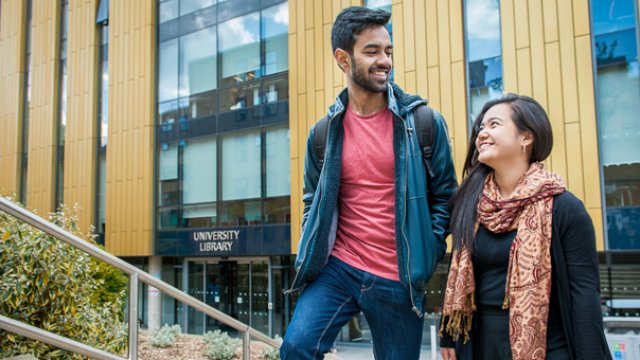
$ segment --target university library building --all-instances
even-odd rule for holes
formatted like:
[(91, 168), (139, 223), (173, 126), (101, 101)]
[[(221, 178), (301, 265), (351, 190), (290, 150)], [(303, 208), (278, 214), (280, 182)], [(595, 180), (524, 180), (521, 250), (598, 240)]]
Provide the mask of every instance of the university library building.
[[(640, 131), (639, 0), (559, 0), (545, 1), (483, 0), (427, 1), (397, 0), (161, 0), (139, 1), (97, 0), (0, 0), (0, 169), (0, 195), (12, 197), (30, 210), (45, 215), (63, 205), (78, 205), (79, 227), (86, 232), (92, 227), (106, 250), (231, 316), (271, 336), (284, 335), (299, 294), (283, 294), (293, 281), (302, 214), (302, 175), (309, 128), (324, 115), (346, 82), (333, 57), (330, 42), (331, 23), (343, 6), (358, 5), (385, 9), (393, 14), (388, 26), (394, 46), (392, 78), (408, 92), (421, 95), (446, 118), (455, 166), (460, 180), (471, 124), (485, 102), (511, 92), (532, 96), (548, 111), (554, 134), (554, 149), (545, 166), (564, 177), (568, 189), (584, 203), (594, 224), (600, 268), (601, 304), (605, 319), (640, 318)], [(223, 325), (180, 303), (141, 285), (140, 310), (142, 324), (147, 324), (149, 297), (161, 296), (160, 323), (180, 324), (184, 332), (199, 334)], [(439, 320), (449, 259), (447, 254), (428, 286), (425, 332)], [(371, 341), (364, 316), (357, 316), (341, 331), (338, 341)]]

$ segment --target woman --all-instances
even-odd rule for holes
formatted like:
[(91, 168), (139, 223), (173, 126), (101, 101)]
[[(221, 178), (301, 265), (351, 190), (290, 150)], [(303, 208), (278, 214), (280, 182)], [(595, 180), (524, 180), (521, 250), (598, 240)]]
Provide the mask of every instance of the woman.
[(463, 180), (459, 191), (452, 199), (453, 206), (451, 224), (454, 246), (446, 291), (441, 328), (441, 350), (444, 360), (461, 359), (611, 359), (604, 335), (599, 299), (599, 273), (593, 226), (583, 204), (572, 194), (565, 190), (565, 184), (559, 176), (546, 170), (542, 162), (550, 154), (553, 142), (551, 125), (543, 108), (533, 98), (510, 94), (502, 98), (488, 102), (475, 121), (464, 167)]

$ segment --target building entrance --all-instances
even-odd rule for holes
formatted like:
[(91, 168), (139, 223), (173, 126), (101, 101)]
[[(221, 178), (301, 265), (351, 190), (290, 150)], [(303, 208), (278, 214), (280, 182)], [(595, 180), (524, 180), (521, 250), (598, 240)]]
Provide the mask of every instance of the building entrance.
[[(264, 333), (269, 334), (270, 313), (269, 304), (271, 297), (269, 283), (269, 260), (265, 259), (238, 260), (202, 259), (187, 261), (186, 288), (188, 293), (211, 306)], [(199, 334), (218, 329), (234, 335), (236, 331), (192, 308), (188, 308), (185, 327), (188, 333)]]

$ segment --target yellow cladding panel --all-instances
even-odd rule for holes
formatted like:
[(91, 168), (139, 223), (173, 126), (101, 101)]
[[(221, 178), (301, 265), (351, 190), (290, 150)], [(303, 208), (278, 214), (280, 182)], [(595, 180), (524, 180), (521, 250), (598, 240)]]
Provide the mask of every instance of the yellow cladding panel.
[(150, 1), (111, 1), (110, 6), (110, 18), (115, 20), (110, 22), (109, 33), (109, 90), (110, 96), (108, 105), (109, 117), (107, 156), (107, 186), (106, 190), (107, 212), (106, 246), (109, 251), (118, 256), (146, 256), (152, 254), (153, 226), (153, 201), (154, 175), (153, 171), (154, 133), (155, 23), (155, 3)]
[(72, 0), (69, 3), (68, 61), (68, 85), (67, 120), (65, 150), (64, 203), (68, 205), (79, 204), (79, 226), (82, 231), (87, 231), (95, 219), (96, 200), (97, 138), (98, 95), (99, 81), (99, 64), (98, 57), (99, 49), (98, 28), (94, 19), (99, 0), (76, 1)]
[(503, 67), (503, 87), (505, 93), (512, 92), (518, 93), (519, 91), (517, 81), (518, 75), (516, 49), (516, 23), (515, 12), (513, 4), (513, 0), (500, 0), (501, 39)]
[(587, 211), (589, 214), (593, 222), (596, 238), (596, 247), (597, 251), (605, 251), (604, 244), (604, 235), (603, 216), (601, 207), (593, 208), (587, 207)]
[(29, 115), (29, 135), (27, 193), (27, 207), (41, 214), (45, 215), (54, 210), (56, 162), (56, 150), (57, 140), (56, 127), (58, 116), (58, 95), (59, 73), (60, 5), (59, 1), (35, 2), (32, 11), (32, 35), (31, 58), (32, 66), (31, 84), (32, 88)]
[(25, 17), (26, 7), (24, 1), (11, 1), (2, 0), (2, 11), (0, 15), (0, 55), (0, 81), (0, 137), (0, 168), (4, 170), (0, 172), (0, 195), (9, 196), (18, 196), (20, 189), (21, 143), (21, 129), (23, 113), (23, 97), (25, 82), (24, 76), (25, 30)]
[[(554, 135), (554, 150), (546, 162), (551, 169), (562, 176), (567, 182), (569, 190), (582, 199), (592, 215), (601, 216), (602, 210), (600, 195), (600, 165), (592, 159), (598, 159), (598, 150), (591, 42), (588, 5), (586, 1), (533, 0), (526, 1), (501, 0), (502, 43), (504, 83), (505, 91), (534, 96), (548, 112)], [(600, 249), (602, 249), (602, 218), (594, 218), (599, 238)]]

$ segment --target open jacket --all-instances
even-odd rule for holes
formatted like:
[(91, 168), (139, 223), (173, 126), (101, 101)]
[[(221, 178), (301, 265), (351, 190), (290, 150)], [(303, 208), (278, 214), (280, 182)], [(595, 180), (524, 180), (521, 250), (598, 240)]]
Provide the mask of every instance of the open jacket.
[[(406, 94), (395, 84), (391, 84), (387, 91), (389, 109), (393, 116), (393, 129), (395, 197), (395, 238), (400, 281), (410, 292), (413, 310), (418, 316), (422, 316), (427, 283), (431, 276), (438, 261), (442, 259), (446, 250), (445, 238), (448, 234), (449, 217), (448, 200), (457, 189), (457, 185), (445, 121), (438, 112), (433, 111), (433, 152), (431, 163), (434, 176), (427, 181), (422, 153), (414, 128), (414, 108), (427, 102), (419, 97)], [(295, 291), (317, 277), (326, 263), (335, 242), (338, 219), (338, 197), (340, 186), (342, 145), (344, 137), (343, 120), (348, 101), (348, 91), (344, 89), (329, 110), (324, 165), (320, 166), (314, 150), (315, 126), (311, 129), (308, 137), (304, 173), (304, 182), (302, 231), (295, 265), (297, 272), (290, 291)]]

